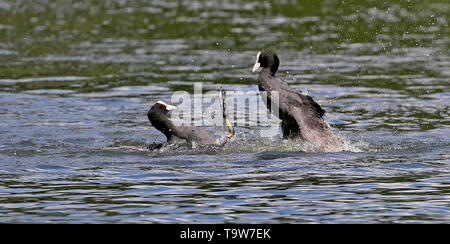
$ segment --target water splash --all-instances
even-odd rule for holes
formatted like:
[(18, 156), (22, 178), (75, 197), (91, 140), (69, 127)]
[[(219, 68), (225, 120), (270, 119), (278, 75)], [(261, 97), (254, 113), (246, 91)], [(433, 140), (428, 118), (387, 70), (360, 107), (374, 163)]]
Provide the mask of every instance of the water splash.
[[(309, 142), (300, 139), (286, 140), (280, 138), (271, 140), (255, 136), (259, 133), (253, 131), (248, 133), (245, 133), (241, 131), (228, 143), (222, 147), (214, 145), (199, 145), (194, 143), (192, 144), (187, 143), (176, 147), (164, 147), (159, 150), (156, 150), (155, 153), (175, 154), (188, 154), (203, 153), (222, 154), (245, 153), (272, 152), (279, 152), (281, 153), (290, 152), (319, 153), (323, 152), (321, 148)], [(357, 141), (354, 141), (342, 135), (337, 135), (336, 137), (343, 149), (343, 151), (359, 153), (362, 152), (376, 152), (379, 151), (368, 143), (361, 138)]]

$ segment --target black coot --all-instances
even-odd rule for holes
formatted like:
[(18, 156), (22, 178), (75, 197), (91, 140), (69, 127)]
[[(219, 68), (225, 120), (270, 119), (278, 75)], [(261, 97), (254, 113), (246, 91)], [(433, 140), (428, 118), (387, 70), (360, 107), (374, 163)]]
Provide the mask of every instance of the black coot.
[(259, 67), (263, 68), (260, 72), (258, 79), (258, 84), (259, 90), (267, 92), (267, 107), (271, 111), (271, 97), (277, 97), (274, 91), (278, 92), (278, 101), (279, 112), (278, 116), (282, 120), (281, 127), (284, 138), (300, 138), (308, 141), (316, 145), (326, 152), (332, 152), (341, 151), (342, 149), (338, 142), (332, 134), (330, 126), (324, 121), (323, 116), (325, 112), (318, 103), (315, 102), (312, 97), (303, 94), (291, 87), (285, 82), (276, 77), (275, 74), (279, 66), (279, 58), (274, 53), (263, 53), (259, 52), (256, 58), (256, 62), (253, 68), (253, 72), (257, 71)]
[[(190, 126), (178, 126), (172, 123), (167, 116), (167, 113), (172, 110), (176, 109), (176, 106), (169, 105), (162, 101), (158, 101), (156, 104), (151, 107), (147, 114), (149, 120), (155, 128), (162, 132), (167, 138), (168, 145), (177, 145), (182, 144), (188, 142), (194, 142), (200, 144), (212, 144), (221, 146), (225, 144), (234, 134), (234, 130), (228, 120), (226, 118), (226, 122), (230, 132), (226, 137), (217, 139), (212, 136), (205, 130), (198, 127)], [(157, 149), (161, 148), (166, 145), (158, 143), (159, 144), (151, 144), (148, 149)]]

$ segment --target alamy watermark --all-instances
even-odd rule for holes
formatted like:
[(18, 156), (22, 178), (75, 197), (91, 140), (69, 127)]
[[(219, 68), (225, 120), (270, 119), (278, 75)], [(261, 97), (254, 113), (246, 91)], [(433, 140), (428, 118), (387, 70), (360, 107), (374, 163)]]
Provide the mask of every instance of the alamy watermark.
[[(271, 92), (269, 96), (267, 92), (263, 91), (226, 91), (226, 105), (227, 117), (233, 126), (246, 127), (260, 127), (260, 137), (273, 137), (278, 135), (279, 131), (278, 107), (279, 93), (276, 91)], [(222, 114), (222, 101), (220, 100), (219, 91), (214, 90), (203, 93), (203, 88), (202, 83), (198, 82), (194, 84), (194, 94), (191, 94), (186, 91), (176, 91), (171, 95), (169, 103), (177, 106), (177, 109), (172, 111), (171, 120), (180, 125), (205, 126), (212, 126), (219, 127), (223, 126), (224, 122)], [(271, 111), (267, 108), (266, 103), (270, 103)]]

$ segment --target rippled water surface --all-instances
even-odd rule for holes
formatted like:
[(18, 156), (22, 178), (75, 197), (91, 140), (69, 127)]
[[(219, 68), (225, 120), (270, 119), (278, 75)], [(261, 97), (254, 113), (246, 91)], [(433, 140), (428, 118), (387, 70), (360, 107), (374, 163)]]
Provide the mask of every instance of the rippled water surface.
[[(0, 222), (13, 223), (450, 223), (450, 41), (448, 23), (450, 4), (444, 0), (422, 1), (103, 1), (43, 1), (7, 0), (0, 2)], [(147, 122), (146, 111), (158, 100), (169, 101), (175, 91), (194, 92), (194, 83), (201, 83), (204, 92), (216, 90), (222, 86), (228, 91), (257, 91), (257, 74), (251, 72), (256, 53), (267, 48), (274, 49), (282, 60), (278, 75), (292, 86), (313, 96), (327, 111), (326, 118), (346, 150), (336, 153), (313, 153), (300, 141), (283, 141), (280, 137), (262, 138), (260, 132), (277, 122), (264, 120), (256, 126), (237, 125), (235, 138), (223, 148), (189, 148), (152, 152), (145, 149), (148, 144), (165, 141), (165, 137)], [(221, 130), (214, 127), (206, 127), (211, 131)]]

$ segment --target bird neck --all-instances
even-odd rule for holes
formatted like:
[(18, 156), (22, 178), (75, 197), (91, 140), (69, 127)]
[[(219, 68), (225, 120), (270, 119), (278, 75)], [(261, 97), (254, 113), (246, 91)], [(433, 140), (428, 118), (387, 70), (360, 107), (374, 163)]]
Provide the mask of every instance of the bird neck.
[(262, 69), (261, 72), (261, 73), (272, 76), (275, 76), (275, 74), (277, 70), (275, 68), (274, 70), (269, 67), (266, 67)]
[(150, 121), (154, 127), (160, 131), (169, 139), (174, 133), (176, 129), (176, 127), (169, 119), (166, 115), (162, 114), (159, 114), (150, 118), (149, 116)]

